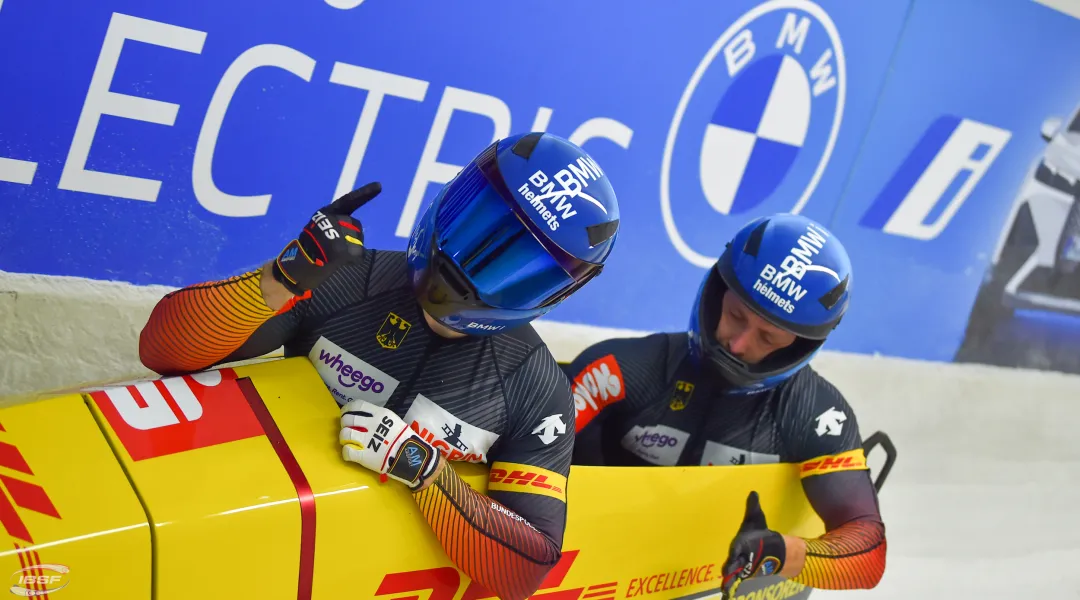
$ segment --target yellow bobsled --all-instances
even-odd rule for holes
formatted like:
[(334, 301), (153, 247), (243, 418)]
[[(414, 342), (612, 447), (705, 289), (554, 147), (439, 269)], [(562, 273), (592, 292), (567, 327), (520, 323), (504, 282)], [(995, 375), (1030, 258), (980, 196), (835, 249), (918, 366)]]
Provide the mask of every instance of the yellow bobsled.
[[(6, 406), (0, 410), (0, 520), (9, 541), (0, 550), (0, 571), (10, 574), (8, 589), (17, 596), (65, 599), (289, 599), (483, 600), (494, 597), (451, 564), (403, 485), (381, 484), (375, 474), (340, 459), (337, 405), (306, 358), (299, 357), (154, 380), (125, 383)], [(719, 598), (720, 565), (742, 517), (747, 493), (756, 488), (772, 527), (794, 535), (815, 536), (824, 528), (802, 493), (798, 464), (760, 466), (643, 468), (573, 467), (568, 486), (568, 518), (563, 558), (533, 597), (551, 600)], [(811, 590), (774, 576), (741, 585), (737, 598), (803, 598)], [(484, 465), (453, 463), (469, 484), (484, 492), (490, 475)]]

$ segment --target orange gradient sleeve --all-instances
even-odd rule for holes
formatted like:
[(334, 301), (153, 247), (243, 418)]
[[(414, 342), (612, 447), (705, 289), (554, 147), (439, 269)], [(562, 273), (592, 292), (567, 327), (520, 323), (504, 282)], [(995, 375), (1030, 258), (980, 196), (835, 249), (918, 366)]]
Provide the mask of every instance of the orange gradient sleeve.
[(847, 589), (869, 589), (875, 587), (883, 575), (885, 567), (886, 541), (882, 523), (871, 520), (856, 520), (841, 526), (817, 538), (807, 540), (806, 557), (803, 569), (793, 580), (813, 588), (838, 590)]
[(505, 600), (526, 599), (537, 590), (547, 574), (560, 559), (561, 549), (524, 519), (490, 498), (476, 492), (447, 465), (429, 486), (413, 496), (450, 559), (471, 578), (492, 593)]
[[(161, 299), (153, 310), (146, 325), (140, 335), (139, 347), (140, 359), (145, 366), (161, 375), (199, 371), (220, 362), (243, 345), (256, 329), (277, 313), (264, 302), (260, 286), (261, 271), (256, 270), (221, 281), (195, 284), (170, 293)], [(291, 303), (281, 310), (287, 310)]]

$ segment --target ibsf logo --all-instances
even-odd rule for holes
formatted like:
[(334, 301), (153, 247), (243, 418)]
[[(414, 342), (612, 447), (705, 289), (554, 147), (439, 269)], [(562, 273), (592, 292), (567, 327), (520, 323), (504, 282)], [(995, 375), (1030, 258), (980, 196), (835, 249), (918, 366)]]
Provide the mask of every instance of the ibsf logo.
[(607, 215), (607, 208), (587, 192), (590, 182), (600, 181), (605, 175), (598, 165), (591, 157), (585, 156), (557, 171), (553, 176), (548, 176), (543, 170), (537, 170), (517, 190), (525, 199), (552, 231), (557, 230), (561, 222), (578, 214), (572, 200), (579, 198), (595, 205)]
[(63, 589), (70, 583), (70, 568), (65, 565), (57, 564), (38, 564), (25, 567), (12, 574), (9, 590), (13, 595), (24, 597), (46, 597)]
[(842, 118), (846, 85), (845, 59), (839, 33), (826, 12), (810, 0), (770, 0), (745, 13), (719, 37), (696, 68), (680, 100), (668, 132), (661, 170), (661, 208), (667, 233), (675, 247), (688, 262), (707, 269), (715, 262), (717, 231), (732, 230), (744, 222), (725, 219), (766, 205), (768, 212), (801, 212), (816, 188), (833, 151)]

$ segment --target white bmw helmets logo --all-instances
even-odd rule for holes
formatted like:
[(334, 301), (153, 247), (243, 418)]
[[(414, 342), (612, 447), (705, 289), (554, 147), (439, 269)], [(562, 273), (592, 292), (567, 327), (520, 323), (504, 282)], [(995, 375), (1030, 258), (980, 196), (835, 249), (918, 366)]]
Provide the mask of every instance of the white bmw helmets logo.
[(839, 33), (825, 10), (809, 0), (770, 0), (745, 13), (721, 34), (699, 63), (683, 93), (668, 131), (661, 172), (661, 206), (666, 231), (674, 246), (687, 261), (703, 268), (711, 267), (722, 248), (720, 241), (753, 216), (748, 213), (801, 212), (816, 188), (833, 151), (843, 114), (846, 85), (845, 59)]

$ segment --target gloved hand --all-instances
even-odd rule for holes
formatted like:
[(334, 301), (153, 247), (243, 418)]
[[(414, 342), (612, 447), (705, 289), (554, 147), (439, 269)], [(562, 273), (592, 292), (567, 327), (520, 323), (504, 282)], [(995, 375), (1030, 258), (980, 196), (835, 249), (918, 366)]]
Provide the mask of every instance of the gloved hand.
[(381, 192), (381, 184), (376, 181), (344, 195), (316, 212), (297, 238), (289, 242), (275, 260), (272, 269), (273, 277), (294, 295), (299, 296), (316, 287), (342, 265), (360, 260), (364, 252), (364, 238), (362, 225), (350, 215)]
[(439, 452), (409, 428), (403, 420), (391, 411), (362, 400), (353, 400), (341, 408), (341, 430), (339, 436), (343, 458), (400, 481), (415, 492), (429, 476), (433, 475), (439, 463)]
[(786, 546), (783, 536), (779, 533), (768, 529), (766, 518), (760, 507), (757, 491), (753, 491), (748, 495), (744, 519), (737, 534), (730, 544), (728, 556), (722, 568), (723, 577), (721, 587), (724, 598), (731, 597), (740, 582), (753, 577), (775, 575), (782, 570), (786, 556)]

